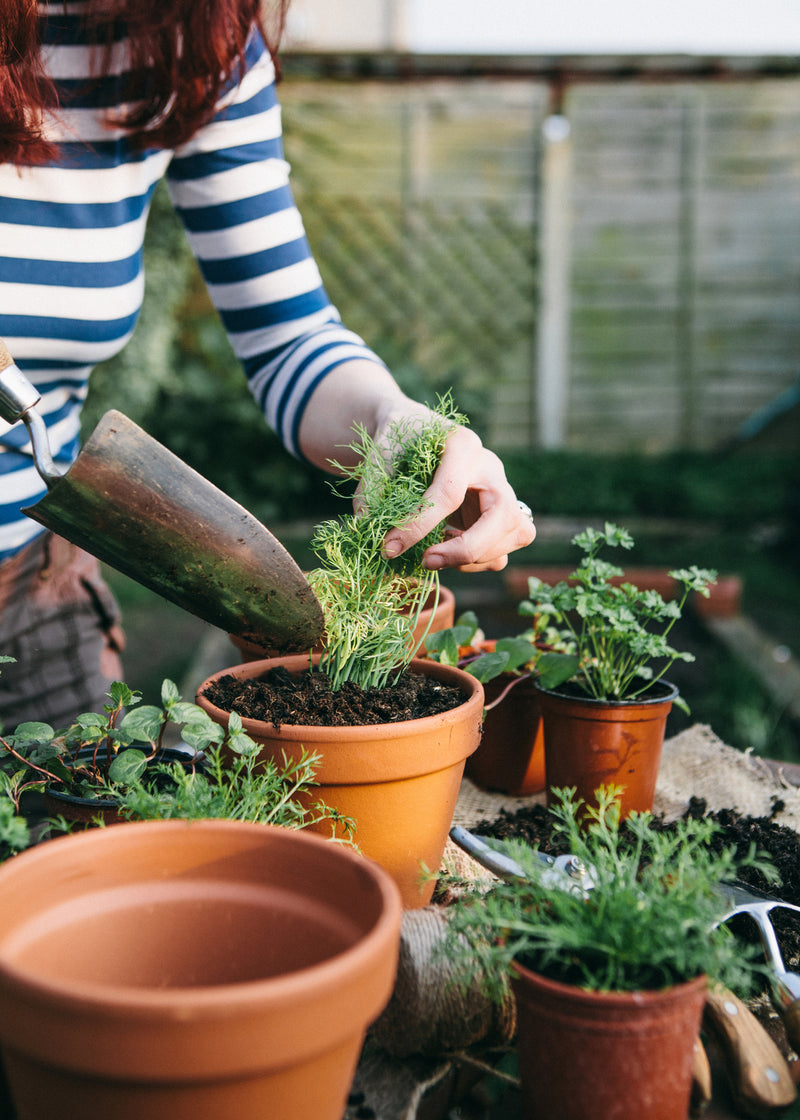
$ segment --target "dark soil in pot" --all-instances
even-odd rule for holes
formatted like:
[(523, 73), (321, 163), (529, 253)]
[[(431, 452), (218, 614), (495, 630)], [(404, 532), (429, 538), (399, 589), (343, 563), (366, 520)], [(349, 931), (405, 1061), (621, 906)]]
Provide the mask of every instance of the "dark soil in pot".
[(234, 711), (244, 718), (268, 722), (279, 728), (283, 724), (317, 726), (357, 726), (409, 721), (456, 708), (464, 702), (464, 693), (458, 688), (445, 685), (436, 679), (406, 669), (397, 682), (382, 688), (363, 688), (349, 681), (336, 691), (332, 691), (329, 679), (324, 673), (307, 671), (293, 675), (282, 667), (275, 667), (258, 679), (241, 679), (231, 673), (218, 678), (204, 690), (204, 696), (224, 712)]

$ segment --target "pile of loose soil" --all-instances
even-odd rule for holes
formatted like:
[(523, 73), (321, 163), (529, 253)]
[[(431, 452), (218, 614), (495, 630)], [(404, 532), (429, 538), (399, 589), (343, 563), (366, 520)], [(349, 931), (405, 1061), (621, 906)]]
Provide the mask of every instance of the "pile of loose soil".
[[(768, 853), (780, 877), (780, 885), (771, 884), (760, 870), (743, 867), (739, 873), (740, 881), (750, 886), (774, 895), (793, 905), (800, 905), (800, 835), (769, 817), (755, 818), (741, 815), (731, 808), (708, 812), (704, 799), (691, 798), (685, 816), (697, 818), (707, 816), (718, 824), (719, 830), (712, 842), (719, 849), (734, 847), (738, 857), (744, 858), (753, 844), (757, 851)], [(500, 839), (520, 838), (543, 851), (562, 855), (566, 850), (562, 837), (553, 835), (553, 819), (546, 806), (535, 804), (512, 812), (504, 810), (496, 821), (481, 821), (472, 831)], [(777, 908), (771, 912), (771, 919), (776, 931), (787, 969), (800, 970), (800, 914)], [(738, 936), (754, 941), (758, 938), (754, 925), (749, 918), (737, 918), (732, 926)], [(671, 825), (656, 817), (653, 822), (654, 828), (669, 829)], [(784, 806), (780, 801), (775, 801), (772, 812), (778, 814)]]
[(336, 691), (332, 691), (329, 678), (322, 672), (307, 670), (293, 674), (281, 665), (267, 671), (260, 679), (242, 679), (228, 673), (214, 681), (204, 690), (204, 697), (223, 711), (238, 713), (241, 717), (271, 723), (277, 728), (284, 724), (314, 726), (360, 726), (407, 721), (451, 710), (464, 702), (464, 694), (459, 688), (444, 684), (435, 678), (409, 670), (402, 674), (396, 683), (380, 688), (363, 688), (349, 681)]

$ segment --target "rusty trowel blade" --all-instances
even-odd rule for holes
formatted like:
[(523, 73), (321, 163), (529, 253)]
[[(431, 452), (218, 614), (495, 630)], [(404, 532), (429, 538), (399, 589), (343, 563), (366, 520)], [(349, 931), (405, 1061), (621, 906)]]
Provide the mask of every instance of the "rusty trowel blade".
[(47, 495), (24, 513), (135, 580), (211, 624), (272, 651), (291, 652), (310, 649), (324, 630), (322, 610), (302, 571), (272, 533), (242, 507), (120, 413), (113, 410), (105, 414), (68, 472), (51, 485)]

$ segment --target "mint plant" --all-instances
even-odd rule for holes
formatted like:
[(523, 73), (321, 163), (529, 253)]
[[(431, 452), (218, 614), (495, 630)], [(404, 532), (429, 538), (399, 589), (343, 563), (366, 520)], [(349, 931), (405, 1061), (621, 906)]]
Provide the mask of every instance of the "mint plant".
[(69, 727), (57, 731), (45, 722), (23, 722), (9, 735), (0, 735), (0, 780), (17, 807), (24, 792), (31, 790), (41, 791), (47, 784), (84, 798), (98, 798), (108, 778), (123, 785), (139, 777), (160, 748), (167, 725), (172, 721), (181, 722), (193, 706), (183, 704), (173, 683), (166, 680), (162, 686), (162, 708), (148, 707), (136, 710), (142, 695), (118, 680), (109, 687), (109, 701), (100, 712), (81, 713)]
[[(308, 804), (319, 756), (304, 751), (296, 762), (285, 760), (282, 769), (270, 760), (262, 760), (259, 745), (244, 732), (239, 715), (232, 713), (226, 730), (212, 720), (198, 705), (183, 701), (175, 684), (165, 679), (161, 689), (161, 705), (140, 705), (141, 695), (121, 682), (113, 682), (103, 713), (82, 713), (70, 727), (58, 733), (45, 723), (22, 723), (13, 734), (0, 737), (0, 851), (25, 847), (29, 838), (24, 820), (18, 814), (23, 793), (51, 787), (91, 800), (113, 800), (119, 815), (132, 819), (192, 819), (223, 818), (300, 828), (330, 820), (332, 834), (339, 823), (346, 837), (353, 832), (353, 823), (322, 803)], [(184, 761), (165, 762), (158, 760), (168, 726), (180, 727), (183, 742), (194, 751)]]
[[(14, 801), (0, 788), (0, 862), (22, 850), (28, 847), (31, 841), (30, 829), (25, 819), (18, 814), (18, 810)], [(3, 779), (0, 775), (0, 787)]]
[(546, 616), (536, 616), (532, 626), (518, 636), (501, 638), (496, 641), (492, 650), (482, 651), (479, 646), (484, 639), (475, 611), (468, 611), (460, 615), (454, 626), (428, 635), (425, 640), (427, 655), (440, 663), (458, 666), (484, 684), (504, 673), (511, 678), (496, 698), (485, 706), (485, 711), (489, 711), (501, 703), (520, 682), (535, 676), (543, 688), (554, 688), (574, 675), (578, 667), (578, 658), (569, 651), (570, 642), (565, 642), (560, 632), (548, 626)]
[(346, 479), (357, 482), (357, 512), (318, 525), (311, 545), (321, 564), (307, 575), (322, 607), (327, 627), (319, 669), (328, 676), (334, 691), (350, 680), (364, 688), (384, 686), (407, 666), (417, 645), (412, 636), (420, 614), (430, 596), (438, 604), (439, 574), (422, 567), (422, 554), (432, 544), (444, 538), (444, 522), (410, 550), (393, 560), (382, 556), (384, 538), (391, 528), (409, 523), (426, 505), (425, 493), (431, 483), (448, 438), (456, 426), (467, 422), (445, 395), (427, 421), (408, 419), (394, 423), (379, 446), (362, 426), (352, 447), (359, 459), (353, 467), (332, 464)]
[(443, 948), (450, 960), (456, 960), (465, 986), (478, 981), (491, 998), (503, 999), (515, 962), (558, 981), (597, 991), (628, 991), (661, 989), (704, 974), (744, 994), (764, 967), (757, 964), (758, 949), (745, 949), (721, 923), (728, 906), (719, 888), (744, 866), (757, 867), (773, 880), (777, 874), (767, 858), (752, 851), (740, 860), (734, 848), (719, 850), (713, 840), (720, 827), (710, 819), (682, 819), (665, 829), (655, 827), (651, 813), (634, 813), (621, 823), (617, 790), (613, 786), (599, 789), (597, 805), (584, 804), (571, 790), (559, 790), (551, 811), (558, 842), (590, 871), (592, 886), (584, 890), (557, 885), (549, 869), (521, 839), (496, 842), (525, 872), (524, 877), (494, 884), (487, 892), (465, 894), (448, 908), (448, 934)]
[(305, 828), (329, 820), (333, 837), (338, 823), (348, 838), (354, 833), (355, 823), (320, 801), (309, 807), (299, 799), (312, 788), (319, 755), (303, 751), (297, 761), (285, 760), (281, 769), (271, 759), (261, 760), (260, 746), (243, 732), (240, 718), (235, 712), (231, 714), (224, 748), (219, 735), (220, 729), (202, 709), (196, 708), (183, 732), (185, 740), (202, 749), (200, 766), (188, 768), (176, 762), (154, 764), (149, 782), (140, 776), (122, 788), (111, 780), (106, 783), (107, 795), (117, 799), (119, 815), (128, 819), (228, 819), (293, 828)]
[[(571, 634), (579, 661), (574, 680), (586, 694), (598, 700), (615, 701), (635, 700), (659, 680), (676, 660), (693, 661), (695, 656), (688, 652), (678, 652), (668, 642), (670, 631), (680, 617), (689, 593), (694, 591), (706, 597), (717, 576), (715, 571), (694, 566), (668, 572), (681, 588), (678, 599), (667, 601), (655, 590), (640, 590), (628, 582), (620, 582), (625, 571), (598, 556), (604, 547), (632, 549), (634, 542), (629, 532), (608, 522), (602, 530), (588, 528), (571, 540), (585, 555), (569, 579), (551, 586), (536, 577), (529, 579), (529, 600), (520, 606), (521, 613), (533, 616), (546, 613)], [(654, 661), (664, 662), (656, 672), (651, 665)]]

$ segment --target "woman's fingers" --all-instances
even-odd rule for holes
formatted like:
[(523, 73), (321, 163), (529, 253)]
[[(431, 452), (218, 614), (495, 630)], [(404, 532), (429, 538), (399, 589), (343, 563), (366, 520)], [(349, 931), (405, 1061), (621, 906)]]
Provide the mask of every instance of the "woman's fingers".
[(495, 454), (484, 448), (477, 436), (468, 429), (459, 428), (449, 437), (440, 465), (425, 498), (429, 503), (412, 522), (387, 534), (384, 550), (387, 556), (398, 555), (424, 537), (444, 519), (448, 525), (444, 541), (429, 548), (425, 554), (425, 565), (433, 570), (452, 566), (466, 571), (501, 570), (507, 565), (509, 553), (530, 544), (535, 536), (535, 527), (528, 507), (520, 503), (506, 479), (502, 464)]

